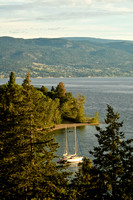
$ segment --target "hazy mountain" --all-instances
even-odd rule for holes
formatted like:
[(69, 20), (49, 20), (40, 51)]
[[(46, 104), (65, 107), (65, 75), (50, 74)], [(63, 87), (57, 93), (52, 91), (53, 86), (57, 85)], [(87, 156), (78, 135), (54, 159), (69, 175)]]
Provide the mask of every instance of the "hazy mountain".
[(46, 38), (26, 39), (15, 38), (9, 37), (0, 37), (0, 77), (8, 77), (10, 72), (10, 71), (14, 71), (17, 77), (18, 76), (24, 77), (26, 72), (29, 70), (32, 77), (71, 77), (77, 77), (100, 76), (133, 76), (133, 41), (111, 40), (107, 40), (95, 38), (84, 38), (80, 37), (76, 38), (54, 38), (50, 39)]

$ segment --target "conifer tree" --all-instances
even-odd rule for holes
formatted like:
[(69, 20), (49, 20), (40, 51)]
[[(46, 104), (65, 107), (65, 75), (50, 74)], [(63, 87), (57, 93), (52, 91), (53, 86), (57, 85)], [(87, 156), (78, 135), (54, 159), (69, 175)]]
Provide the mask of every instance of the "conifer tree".
[(15, 85), (15, 76), (14, 72), (11, 72), (9, 82), (8, 81), (9, 86), (11, 86)]
[[(57, 149), (58, 145), (53, 138), (52, 134), (43, 131), (44, 123), (44, 106), (45, 98), (41, 92), (37, 91), (34, 87), (29, 84), (23, 84), (24, 90), (24, 97), (22, 107), (23, 107), (22, 112), (22, 116), (24, 116), (22, 126), (24, 130), (23, 131), (25, 137), (25, 141), (22, 141), (26, 144), (28, 144), (28, 148), (25, 149), (25, 157), (27, 157), (26, 163), (27, 171), (22, 172), (21, 176), (24, 180), (24, 189), (25, 187), (25, 182), (27, 182), (27, 189), (28, 193), (27, 194), (28, 198), (34, 197), (47, 199), (50, 198), (57, 198), (59, 199), (64, 197), (65, 193), (64, 184), (68, 185), (67, 184), (67, 180), (65, 180), (65, 173), (63, 174), (57, 171), (56, 164), (52, 161), (55, 157), (54, 153)], [(27, 176), (30, 177), (30, 181), (25, 181), (27, 180)], [(24, 79), (24, 83), (26, 82)]]
[(108, 125), (103, 129), (97, 126), (96, 128), (98, 132), (96, 136), (98, 140), (98, 146), (94, 147), (94, 150), (89, 152), (93, 155), (93, 159), (92, 166), (89, 159), (84, 159), (83, 163), (80, 164), (79, 170), (72, 181), (72, 193), (77, 200), (84, 199), (95, 200), (113, 200), (117, 199), (122, 200), (133, 200), (133, 185), (132, 181), (133, 177), (132, 169), (133, 165), (133, 148), (131, 144), (132, 140), (125, 140), (124, 133), (120, 129), (124, 123), (119, 122), (119, 114), (114, 112), (112, 107), (108, 105), (107, 108), (107, 116), (105, 120), (105, 124)]
[(45, 96), (48, 92), (48, 88), (47, 88), (44, 86), (42, 86), (40, 90), (41, 91), (42, 91)]
[[(5, 96), (5, 105), (0, 101), (0, 110), (3, 112), (0, 112), (0, 127), (3, 129), (0, 129), (0, 179), (2, 180), (0, 184), (0, 200), (6, 200), (10, 199), (14, 200), (49, 199), (65, 199), (66, 195), (66, 187), (68, 182), (66, 178), (67, 176), (67, 172), (62, 172), (57, 170), (57, 167), (53, 160), (55, 157), (54, 153), (58, 146), (53, 137), (50, 133), (44, 132), (43, 128), (44, 126), (44, 103), (45, 97), (42, 92), (36, 90), (30, 83), (30, 78), (28, 74), (23, 83), (23, 87), (19, 86), (18, 94), (20, 94), (15, 100), (15, 95), (11, 96), (13, 94), (8, 92), (8, 89), (4, 91), (7, 92)], [(7, 101), (7, 96), (12, 97), (12, 101)]]
[[(130, 195), (132, 190), (132, 188), (128, 186), (130, 185), (131, 187), (131, 180), (132, 176), (131, 169), (132, 161), (129, 159), (133, 159), (131, 149), (131, 144), (125, 141), (124, 138), (125, 138), (124, 133), (120, 130), (121, 126), (122, 128), (123, 122), (119, 122), (119, 114), (114, 112), (112, 107), (108, 105), (107, 108), (107, 116), (105, 120), (107, 127), (104, 129), (97, 127), (97, 132), (98, 130), (99, 134), (95, 134), (98, 140), (98, 146), (93, 149), (95, 150), (90, 152), (94, 157), (93, 161), (95, 166), (98, 171), (98, 175), (101, 180), (103, 180), (104, 187), (108, 188), (107, 192), (105, 195), (103, 192), (103, 199), (106, 196), (110, 197), (110, 199), (131, 199)], [(123, 189), (122, 183), (124, 183), (124, 180), (126, 176), (129, 178), (125, 179), (128, 181), (129, 185), (127, 183)], [(128, 194), (126, 191), (127, 188)]]
[(51, 88), (51, 93), (52, 91), (55, 92), (55, 89), (53, 85)]
[(125, 141), (122, 141), (122, 144), (121, 144), (124, 150), (124, 154), (125, 153), (124, 155), (122, 151), (121, 154), (121, 155), (123, 159), (122, 160), (124, 169), (119, 183), (119, 192), (121, 196), (121, 199), (128, 200), (132, 200), (133, 198), (133, 169), (132, 171), (133, 167), (133, 147), (132, 145), (133, 139), (129, 139)]
[(27, 87), (31, 85), (30, 74), (30, 72), (27, 73), (22, 85), (23, 87)]
[(14, 199), (18, 199), (15, 197), (16, 195), (14, 192), (17, 186), (16, 181), (13, 176), (18, 169), (19, 168), (19, 164), (15, 164), (20, 162), (18, 161), (17, 160), (17, 156), (16, 156), (19, 151), (17, 144), (18, 140), (17, 134), (14, 128), (18, 126), (18, 117), (19, 113), (17, 107), (19, 107), (19, 102), (21, 98), (21, 87), (16, 84), (15, 81), (14, 75), (12, 72), (8, 84), (2, 86), (0, 92), (0, 96), (3, 98), (0, 98), (0, 180), (1, 178), (0, 185), (0, 199), (7, 199), (5, 200), (11, 199), (11, 195)]

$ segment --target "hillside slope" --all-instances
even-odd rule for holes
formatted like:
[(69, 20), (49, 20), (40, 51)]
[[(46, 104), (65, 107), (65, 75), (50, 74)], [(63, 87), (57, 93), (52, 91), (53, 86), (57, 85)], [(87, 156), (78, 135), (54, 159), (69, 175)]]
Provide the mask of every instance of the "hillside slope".
[(51, 39), (45, 38), (29, 39), (25, 39), (6, 37), (0, 37), (0, 78), (8, 77), (10, 71), (14, 71), (16, 75), (20, 77), (24, 77), (26, 72), (29, 70), (32, 77), (77, 77), (100, 76), (133, 76), (133, 41), (128, 41), (108, 40), (92, 38), (61, 38)]

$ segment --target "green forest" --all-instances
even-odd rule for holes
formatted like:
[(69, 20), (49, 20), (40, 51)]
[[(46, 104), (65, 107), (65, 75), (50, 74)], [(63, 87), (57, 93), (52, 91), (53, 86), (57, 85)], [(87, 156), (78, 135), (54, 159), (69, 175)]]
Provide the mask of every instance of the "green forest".
[[(56, 142), (52, 133), (47, 129), (61, 123), (65, 119), (75, 122), (85, 122), (86, 118), (84, 110), (85, 97), (80, 95), (77, 98), (73, 97), (72, 93), (67, 93), (63, 82), (59, 83), (56, 88), (52, 87), (50, 92), (44, 85), (40, 88), (36, 88), (31, 84), (30, 77), (30, 73), (27, 74), (21, 86), (15, 83), (15, 76), (14, 72), (11, 72), (8, 83), (0, 86), (0, 200), (50, 200), (54, 199), (79, 200), (109, 200), (113, 200), (117, 199), (122, 200), (133, 200), (133, 175), (132, 170), (133, 162), (132, 139), (126, 141), (124, 134), (121, 130), (123, 123), (119, 121), (119, 114), (114, 112), (112, 107), (107, 104), (107, 113), (105, 121), (106, 128), (101, 130), (100, 126), (96, 126), (97, 133), (96, 135), (98, 144), (90, 153), (93, 157), (92, 161), (88, 158), (84, 158), (83, 162), (79, 164), (79, 168), (73, 177), (71, 172), (69, 172), (67, 165), (60, 167), (54, 162), (55, 153), (60, 145)], [(96, 113), (96, 118), (98, 118)]]

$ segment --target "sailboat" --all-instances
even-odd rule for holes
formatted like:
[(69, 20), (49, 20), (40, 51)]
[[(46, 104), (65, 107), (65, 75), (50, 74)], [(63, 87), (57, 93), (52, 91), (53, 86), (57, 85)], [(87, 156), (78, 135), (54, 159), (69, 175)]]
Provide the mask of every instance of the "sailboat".
[(82, 156), (78, 156), (77, 153), (77, 143), (76, 130), (76, 125), (75, 128), (75, 154), (74, 154), (68, 157), (70, 158), (67, 158), (67, 162), (70, 163), (74, 163), (77, 162), (75, 163), (82, 162), (83, 158)]
[(68, 144), (67, 131), (67, 126), (65, 129), (66, 145), (66, 152), (64, 153), (62, 158), (59, 158), (59, 162), (58, 160), (57, 163), (62, 163), (60, 164), (64, 163), (62, 164), (66, 163), (69, 158), (71, 158), (71, 156), (75, 155), (73, 154), (68, 154)]
[(75, 153), (73, 154), (69, 154), (68, 151), (68, 144), (67, 140), (68, 142), (67, 135), (67, 128), (65, 128), (66, 143), (66, 151), (64, 155), (63, 153), (63, 157), (59, 159), (58, 163), (73, 163), (77, 162), (75, 163), (82, 162), (83, 157), (79, 156), (77, 156), (77, 145), (76, 130), (76, 125), (75, 127)]

